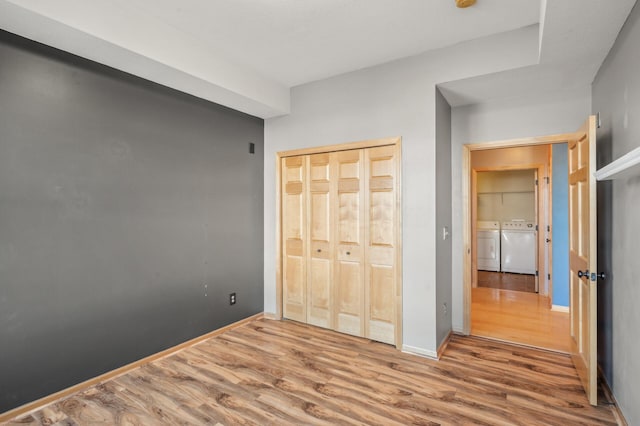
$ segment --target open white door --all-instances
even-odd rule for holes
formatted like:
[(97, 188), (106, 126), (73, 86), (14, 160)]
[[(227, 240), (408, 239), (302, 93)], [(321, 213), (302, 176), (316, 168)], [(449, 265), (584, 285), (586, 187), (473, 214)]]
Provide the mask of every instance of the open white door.
[(570, 252), (570, 319), (571, 349), (573, 361), (580, 377), (590, 403), (597, 406), (597, 277), (597, 239), (595, 163), (596, 117), (592, 115), (569, 142), (569, 220)]

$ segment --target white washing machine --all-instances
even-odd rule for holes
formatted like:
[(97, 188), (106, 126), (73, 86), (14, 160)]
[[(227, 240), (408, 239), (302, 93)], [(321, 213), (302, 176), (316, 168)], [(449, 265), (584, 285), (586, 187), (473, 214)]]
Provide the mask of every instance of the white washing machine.
[(500, 272), (500, 225), (498, 221), (477, 221), (477, 269), (480, 270)]
[(501, 240), (501, 268), (502, 272), (508, 272), (526, 274), (536, 274), (536, 231), (535, 224), (532, 222), (513, 220), (502, 223)]

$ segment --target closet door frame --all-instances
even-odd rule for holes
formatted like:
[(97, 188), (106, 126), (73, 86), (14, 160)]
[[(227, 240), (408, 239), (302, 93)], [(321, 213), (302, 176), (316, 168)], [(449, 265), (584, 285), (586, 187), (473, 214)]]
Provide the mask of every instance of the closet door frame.
[(402, 174), (401, 143), (401, 136), (388, 138), (376, 139), (340, 144), (315, 147), (285, 151), (276, 153), (276, 288), (276, 307), (275, 320), (283, 320), (283, 272), (282, 209), (282, 159), (296, 156), (371, 148), (386, 146), (394, 146), (395, 150), (397, 176), (395, 184), (396, 196), (396, 227), (397, 249), (395, 254), (396, 258), (396, 265), (395, 336), (395, 345), (399, 350), (402, 346), (402, 207), (402, 191), (401, 178)]

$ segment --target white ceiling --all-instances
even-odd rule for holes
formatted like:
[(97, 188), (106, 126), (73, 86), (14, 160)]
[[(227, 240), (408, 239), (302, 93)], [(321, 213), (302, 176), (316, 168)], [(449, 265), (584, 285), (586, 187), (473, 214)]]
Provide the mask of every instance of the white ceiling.
[(539, 0), (481, 0), (474, 8), (458, 9), (453, 0), (261, 0), (192, 0), (187, 2), (172, 0), (127, 0), (127, 4), (206, 43), (214, 52), (234, 59), (289, 87), (386, 62), (464, 41), (511, 30), (538, 23), (540, 14)]
[(454, 0), (58, 0), (0, 0), (0, 27), (9, 31), (177, 89), (264, 118), (289, 113), (289, 89), (293, 86), (467, 41), (540, 23), (540, 70), (536, 66), (506, 74), (481, 77), (443, 84), (445, 95), (453, 105), (478, 102), (502, 92), (491, 87), (503, 85), (505, 95), (529, 90), (531, 78), (538, 79), (536, 85), (558, 84), (570, 70), (576, 77), (573, 84), (589, 84), (636, 0), (479, 0), (475, 6), (467, 9), (456, 9)]
[(540, 48), (539, 64), (498, 73), (478, 76), (467, 79), (444, 83), (439, 86), (443, 94), (452, 106), (457, 106), (487, 102), (495, 99), (510, 98), (537, 94), (551, 91), (568, 90), (589, 86), (607, 55), (636, 0), (543, 0), (544, 19), (541, 23)]

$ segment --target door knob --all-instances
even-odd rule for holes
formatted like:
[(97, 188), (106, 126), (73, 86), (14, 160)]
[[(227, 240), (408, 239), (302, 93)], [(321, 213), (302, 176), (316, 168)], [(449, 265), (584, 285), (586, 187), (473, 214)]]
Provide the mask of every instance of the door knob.
[(551, 239), (547, 238), (546, 240), (546, 244), (547, 243), (551, 242)]
[(577, 274), (579, 278), (583, 278), (584, 277), (589, 278), (589, 272), (588, 270), (584, 271), (579, 270), (578, 269)]
[(350, 252), (348, 251), (347, 250), (346, 255), (350, 255)]
[(606, 279), (606, 277), (605, 273), (591, 273), (591, 281), (595, 281), (598, 279), (602, 279), (602, 280)]
[(317, 249), (317, 252), (320, 253), (321, 251), (321, 249)]

